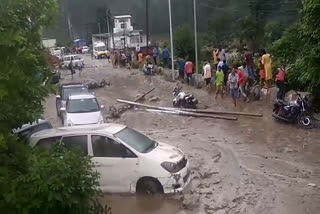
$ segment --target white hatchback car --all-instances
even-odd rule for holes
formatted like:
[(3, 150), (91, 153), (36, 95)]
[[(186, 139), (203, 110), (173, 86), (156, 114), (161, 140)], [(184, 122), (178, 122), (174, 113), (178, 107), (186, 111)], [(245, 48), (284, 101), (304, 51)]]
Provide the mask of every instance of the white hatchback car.
[(102, 111), (104, 108), (103, 104), (100, 106), (97, 100), (95, 95), (91, 94), (81, 94), (77, 95), (73, 95), (69, 96), (66, 102), (66, 107), (64, 107), (60, 108), (61, 116), (63, 125), (66, 126), (89, 125), (87, 124), (100, 124), (104, 123), (104, 120)]
[(116, 193), (144, 193), (148, 194), (165, 193), (173, 193), (182, 191), (189, 183), (191, 179), (191, 173), (189, 167), (189, 162), (182, 151), (175, 147), (163, 143), (157, 142), (151, 139), (139, 132), (120, 124), (104, 124), (98, 125), (71, 127), (66, 127), (55, 129), (50, 129), (41, 131), (34, 134), (30, 137), (30, 146), (49, 147), (58, 142), (63, 142), (66, 148), (79, 147), (85, 154), (93, 157), (93, 161), (96, 169), (100, 174), (100, 186), (103, 192)]

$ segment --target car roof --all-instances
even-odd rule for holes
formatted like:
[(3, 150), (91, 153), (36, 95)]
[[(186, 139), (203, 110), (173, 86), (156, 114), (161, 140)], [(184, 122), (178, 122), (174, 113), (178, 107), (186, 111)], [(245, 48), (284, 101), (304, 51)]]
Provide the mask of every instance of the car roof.
[(33, 145), (38, 142), (38, 140), (51, 137), (60, 136), (88, 134), (106, 134), (113, 135), (119, 132), (127, 127), (127, 126), (120, 124), (110, 123), (107, 123), (103, 124), (85, 125), (79, 126), (65, 127), (49, 129), (43, 130), (35, 133), (30, 137), (31, 141), (31, 146), (35, 146)]
[(27, 129), (41, 124), (45, 124), (46, 123), (51, 125), (51, 123), (50, 122), (46, 120), (38, 119), (38, 120), (31, 123), (28, 123), (23, 125), (19, 128), (17, 128), (12, 130), (14, 134), (15, 133), (18, 133), (23, 131)]
[(63, 57), (69, 57), (76, 56), (78, 55), (66, 55)]
[(69, 96), (68, 99), (70, 100), (85, 99), (91, 99), (96, 98), (96, 96), (92, 94), (87, 93), (85, 94), (74, 94)]

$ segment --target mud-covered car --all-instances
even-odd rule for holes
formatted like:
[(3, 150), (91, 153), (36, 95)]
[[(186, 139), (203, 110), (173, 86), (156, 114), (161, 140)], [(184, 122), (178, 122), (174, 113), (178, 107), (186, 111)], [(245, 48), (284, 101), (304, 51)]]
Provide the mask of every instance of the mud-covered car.
[(169, 193), (181, 192), (191, 181), (191, 172), (189, 166), (189, 161), (181, 150), (167, 144), (155, 141), (139, 132), (124, 125), (107, 123), (108, 124), (67, 127), (40, 131), (31, 136), (29, 145), (34, 146), (48, 148), (60, 141), (67, 148), (77, 148), (85, 154), (91, 156), (95, 165), (95, 169), (100, 173), (100, 187), (103, 192), (116, 193), (141, 193), (146, 194)]
[(66, 107), (66, 102), (69, 96), (75, 94), (86, 94), (88, 93), (88, 89), (87, 86), (81, 83), (70, 83), (68, 84), (63, 84), (60, 86), (59, 95), (56, 95), (56, 105), (57, 115), (60, 116), (61, 114), (60, 109)]

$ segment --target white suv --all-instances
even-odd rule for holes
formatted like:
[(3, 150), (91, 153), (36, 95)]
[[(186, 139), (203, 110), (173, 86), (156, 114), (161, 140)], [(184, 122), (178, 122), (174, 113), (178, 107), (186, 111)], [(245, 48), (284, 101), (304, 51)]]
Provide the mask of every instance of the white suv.
[(162, 143), (157, 142), (151, 139), (139, 132), (120, 124), (104, 124), (98, 125), (71, 127), (66, 127), (55, 129), (50, 129), (41, 131), (34, 134), (30, 137), (30, 146), (49, 147), (58, 142), (63, 142), (66, 148), (79, 147), (85, 155), (92, 156), (96, 169), (100, 174), (100, 186), (103, 192), (116, 193), (133, 193), (137, 192), (150, 194), (163, 193), (173, 193), (182, 191), (187, 186), (191, 179), (191, 175), (189, 167), (189, 162), (182, 151), (172, 146)]
[(92, 124), (100, 124), (104, 123), (104, 120), (102, 111), (104, 108), (103, 104), (100, 106), (97, 100), (95, 95), (91, 94), (81, 94), (77, 95), (73, 95), (69, 96), (66, 102), (66, 107), (64, 107), (60, 108), (63, 126), (68, 126), (85, 125)]

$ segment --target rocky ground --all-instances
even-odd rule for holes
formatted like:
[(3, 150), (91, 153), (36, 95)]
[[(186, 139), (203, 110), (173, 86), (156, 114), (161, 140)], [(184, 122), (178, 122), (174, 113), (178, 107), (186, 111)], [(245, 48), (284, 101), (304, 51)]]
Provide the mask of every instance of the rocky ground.
[[(153, 213), (157, 214), (186, 213), (218, 213), (250, 213), (254, 214), (261, 213), (286, 213), (290, 214), (311, 213), (319, 213), (320, 207), (320, 161), (319, 157), (320, 149), (319, 130), (303, 130), (295, 126), (276, 122), (271, 118), (272, 102), (271, 97), (263, 97), (261, 101), (250, 103), (241, 102), (237, 108), (233, 107), (230, 97), (214, 99), (214, 95), (200, 89), (184, 86), (184, 90), (193, 93), (201, 101), (199, 108), (205, 108), (219, 110), (229, 110), (262, 113), (262, 118), (239, 117), (239, 121), (228, 121), (212, 119), (204, 119), (178, 116), (138, 110), (133, 109), (125, 112), (120, 118), (108, 119), (108, 122), (122, 123), (143, 132), (152, 138), (181, 148), (189, 158), (193, 173), (193, 181), (187, 190), (182, 194), (151, 199), (147, 198), (138, 198), (134, 196), (107, 195), (104, 200), (112, 207), (113, 213), (127, 213), (136, 214)], [(101, 104), (106, 105), (105, 114), (107, 118), (109, 106), (121, 107), (116, 98), (134, 100), (139, 95), (153, 87), (157, 88), (146, 99), (144, 103), (160, 106), (172, 107), (172, 91), (176, 83), (167, 81), (161, 76), (144, 76), (139, 70), (113, 69), (106, 60), (92, 60), (85, 55), (86, 67), (80, 76), (76, 74), (72, 80), (67, 70), (62, 71), (63, 82), (82, 82), (89, 79), (100, 80), (104, 79), (110, 82), (110, 86), (94, 90)], [(51, 95), (46, 101), (45, 108), (45, 118), (49, 120), (56, 126), (62, 126), (56, 115), (55, 104), (55, 96)], [(160, 100), (152, 102), (148, 100), (153, 96), (157, 96)]]

